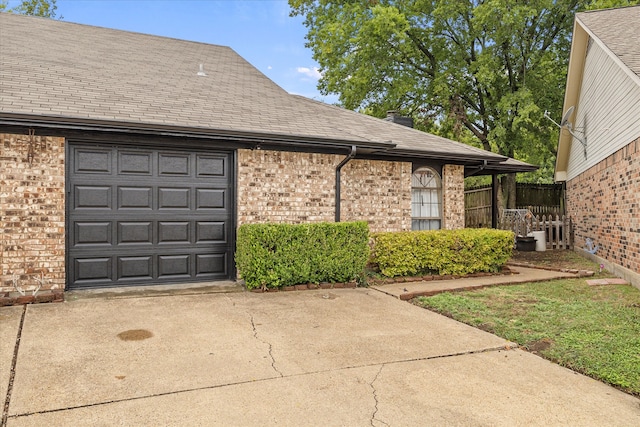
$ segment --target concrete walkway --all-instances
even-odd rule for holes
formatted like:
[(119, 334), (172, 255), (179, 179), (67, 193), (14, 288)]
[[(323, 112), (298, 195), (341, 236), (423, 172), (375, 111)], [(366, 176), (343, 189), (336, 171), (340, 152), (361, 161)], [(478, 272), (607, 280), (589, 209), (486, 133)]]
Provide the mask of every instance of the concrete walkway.
[(621, 426), (640, 425), (640, 400), (523, 351), (500, 338), (371, 289), (340, 289), (256, 294), (242, 293), (80, 299), (63, 303), (0, 308), (0, 392), (7, 403), (5, 416), (6, 426), (80, 425), (191, 426), (401, 426), (450, 425), (478, 426), (523, 425)]
[(423, 281), (377, 285), (371, 287), (387, 294), (401, 299), (406, 300), (419, 296), (427, 296), (448, 291), (466, 290), (491, 286), (504, 285), (545, 281), (563, 278), (577, 278), (577, 274), (516, 266), (509, 266), (509, 268), (514, 274), (444, 280)]

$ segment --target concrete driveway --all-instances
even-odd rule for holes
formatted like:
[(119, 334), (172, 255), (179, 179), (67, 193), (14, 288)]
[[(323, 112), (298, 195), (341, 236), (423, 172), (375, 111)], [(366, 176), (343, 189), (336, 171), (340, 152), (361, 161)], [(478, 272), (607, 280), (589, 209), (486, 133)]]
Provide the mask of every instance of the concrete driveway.
[[(505, 340), (370, 289), (340, 289), (260, 294), (238, 293), (80, 300), (62, 303), (0, 308), (0, 391), (3, 399), (9, 392), (6, 426), (148, 425), (221, 426), (414, 426), (437, 425), (493, 426), (500, 425), (640, 425), (640, 400), (515, 348)], [(14, 364), (15, 372), (12, 386), (8, 386)], [(15, 359), (15, 341), (21, 335)]]

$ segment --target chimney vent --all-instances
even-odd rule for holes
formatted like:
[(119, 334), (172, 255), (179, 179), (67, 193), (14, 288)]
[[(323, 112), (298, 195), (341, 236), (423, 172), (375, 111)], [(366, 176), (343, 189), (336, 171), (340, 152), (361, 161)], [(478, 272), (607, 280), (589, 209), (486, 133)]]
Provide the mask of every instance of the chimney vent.
[(387, 121), (405, 126), (412, 128), (413, 128), (413, 119), (410, 117), (404, 117), (397, 114), (397, 111), (393, 110), (389, 110), (388, 112), (387, 110), (387, 117), (383, 120)]

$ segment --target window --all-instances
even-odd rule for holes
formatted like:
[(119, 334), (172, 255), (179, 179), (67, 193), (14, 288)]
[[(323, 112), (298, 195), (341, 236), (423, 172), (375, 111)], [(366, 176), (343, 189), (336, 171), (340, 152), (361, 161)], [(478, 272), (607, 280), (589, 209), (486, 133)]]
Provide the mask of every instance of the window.
[(439, 176), (433, 169), (426, 167), (421, 167), (412, 174), (412, 230), (436, 230), (441, 228), (441, 181)]

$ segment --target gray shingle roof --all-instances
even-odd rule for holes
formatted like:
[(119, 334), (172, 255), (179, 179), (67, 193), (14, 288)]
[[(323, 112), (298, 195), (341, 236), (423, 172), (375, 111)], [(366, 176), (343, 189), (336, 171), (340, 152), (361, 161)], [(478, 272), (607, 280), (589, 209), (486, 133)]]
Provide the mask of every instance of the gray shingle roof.
[(640, 6), (633, 6), (620, 8), (584, 12), (576, 14), (576, 18), (579, 20), (597, 37), (631, 70), (640, 77)]
[[(440, 158), (461, 159), (486, 159), (493, 163), (504, 161), (505, 157), (443, 138), (287, 93), (228, 47), (89, 26), (47, 19), (0, 13), (0, 114), (19, 115), (40, 118), (64, 118), (67, 122), (78, 121), (94, 123), (122, 123), (147, 126), (188, 128), (197, 131), (217, 131), (235, 135), (260, 135), (279, 138), (357, 143), (381, 143), (392, 141), (396, 146), (394, 153), (412, 152)], [(198, 76), (199, 64), (203, 64), (207, 77)]]

